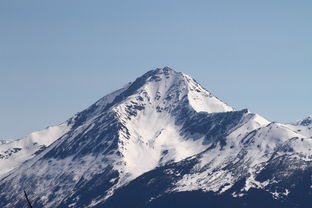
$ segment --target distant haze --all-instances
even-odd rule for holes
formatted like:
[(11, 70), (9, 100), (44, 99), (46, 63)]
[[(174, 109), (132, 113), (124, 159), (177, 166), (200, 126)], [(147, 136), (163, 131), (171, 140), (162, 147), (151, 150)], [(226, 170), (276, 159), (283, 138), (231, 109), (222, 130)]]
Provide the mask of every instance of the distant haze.
[(226, 103), (237, 109), (248, 108), (272, 121), (289, 122), (306, 117), (312, 113), (311, 83), (312, 73), (312, 1), (268, 1), (185, 1), (181, 0), (137, 1), (84, 1), (78, 0), (60, 1), (21, 1), (0, 1), (0, 139), (18, 138), (29, 133), (66, 120), (77, 112), (82, 110), (106, 94), (121, 87), (147, 71), (159, 67), (169, 66), (176, 70), (190, 75), (209, 91)]

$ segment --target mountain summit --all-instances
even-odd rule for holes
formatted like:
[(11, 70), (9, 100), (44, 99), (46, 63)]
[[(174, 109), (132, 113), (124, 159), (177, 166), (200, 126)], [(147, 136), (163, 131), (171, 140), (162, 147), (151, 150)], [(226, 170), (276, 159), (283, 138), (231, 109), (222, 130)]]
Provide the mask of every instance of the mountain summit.
[[(251, 201), (250, 197), (264, 198), (280, 207), (291, 207), (295, 204), (305, 205), (299, 201), (303, 197), (309, 198), (311, 179), (312, 141), (308, 131), (302, 134), (296, 129), (305, 124), (297, 125), (272, 123), (258, 115), (250, 112), (246, 109), (236, 110), (219, 100), (189, 76), (166, 67), (149, 71), (124, 87), (102, 98), (85, 110), (78, 113), (63, 123), (35, 133), (13, 142), (3, 142), (0, 146), (0, 163), (2, 170), (0, 178), (0, 207), (22, 207), (25, 203), (21, 193), (26, 189), (34, 203), (34, 207), (143, 207), (170, 207), (170, 203), (179, 199), (179, 206), (188, 208), (187, 201), (197, 198), (201, 201), (193, 201), (195, 207), (205, 206), (205, 202), (218, 201), (214, 207), (228, 206), (227, 202), (240, 208), (247, 201), (249, 206), (258, 207), (259, 200)], [(297, 190), (302, 190), (304, 194), (299, 196)], [(298, 178), (298, 172), (302, 177)]]

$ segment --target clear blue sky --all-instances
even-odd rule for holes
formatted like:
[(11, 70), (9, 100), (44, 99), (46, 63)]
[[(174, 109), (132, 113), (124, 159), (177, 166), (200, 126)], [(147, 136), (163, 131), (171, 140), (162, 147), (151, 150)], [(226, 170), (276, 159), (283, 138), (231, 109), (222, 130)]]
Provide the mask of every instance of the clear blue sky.
[(271, 120), (285, 122), (296, 120), (312, 114), (312, 1), (277, 0), (247, 1), (233, 0), (200, 1), (166, 0), (149, 1), (145, 0), (103, 0), (99, 1), (63, 0), (44, 1), (40, 0), (1, 0), (0, 5), (0, 138), (18, 138), (26, 134), (63, 121), (90, 105), (104, 95), (141, 75), (146, 71), (158, 67), (169, 66), (192, 76), (207, 89), (225, 102), (238, 109), (247, 108)]

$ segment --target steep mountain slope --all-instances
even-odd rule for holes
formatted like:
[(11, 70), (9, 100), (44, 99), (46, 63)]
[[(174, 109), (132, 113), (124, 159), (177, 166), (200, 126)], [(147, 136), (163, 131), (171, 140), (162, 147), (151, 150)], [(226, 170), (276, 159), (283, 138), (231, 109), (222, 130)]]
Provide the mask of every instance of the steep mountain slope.
[(12, 170), (20, 165), (27, 160), (33, 157), (48, 146), (67, 132), (71, 129), (69, 124), (65, 122), (65, 123), (56, 126), (52, 126), (40, 131), (34, 132), (18, 140), (8, 141), (0, 141), (0, 178), (5, 176), (4, 175), (11, 170)]
[[(203, 196), (203, 201), (215, 200), (219, 201), (221, 196), (240, 207), (244, 197), (263, 197), (280, 206), (280, 200), (297, 192), (296, 185), (303, 183), (300, 179), (289, 180), (301, 171), (305, 179), (305, 195), (311, 184), (311, 178), (307, 181), (311, 168), (311, 156), (312, 140), (304, 134), (300, 134), (286, 125), (270, 122), (258, 115), (245, 110), (236, 110), (221, 101), (208, 92), (189, 76), (166, 67), (150, 71), (124, 87), (104, 97), (85, 110), (77, 114), (66, 122), (66, 129), (58, 140), (49, 140), (53, 143), (9, 173), (0, 180), (0, 199), (0, 207), (22, 207), (25, 202), (21, 194), (23, 189), (29, 190), (29, 195), (35, 207), (124, 207), (128, 205), (132, 207), (166, 207), (171, 200), (180, 199), (178, 193), (184, 194), (185, 200)], [(222, 203), (217, 203), (215, 207), (223, 207)], [(293, 196), (294, 203), (298, 203), (298, 199)], [(138, 191), (134, 195), (133, 190)]]
[[(201, 200), (193, 203), (197, 207), (208, 207), (208, 205), (215, 207), (265, 207), (310, 207), (312, 200), (312, 183), (311, 179), (312, 171), (312, 140), (290, 130), (282, 124), (272, 123), (240, 135), (239, 127), (226, 137), (224, 146), (219, 143), (212, 148), (210, 147), (203, 152), (180, 162), (169, 164), (142, 175), (119, 190), (109, 199), (95, 207), (123, 207), (127, 205), (133, 207), (170, 207), (170, 204), (181, 207), (188, 207), (192, 205), (188, 201)], [(140, 195), (132, 194), (136, 191), (140, 191)]]

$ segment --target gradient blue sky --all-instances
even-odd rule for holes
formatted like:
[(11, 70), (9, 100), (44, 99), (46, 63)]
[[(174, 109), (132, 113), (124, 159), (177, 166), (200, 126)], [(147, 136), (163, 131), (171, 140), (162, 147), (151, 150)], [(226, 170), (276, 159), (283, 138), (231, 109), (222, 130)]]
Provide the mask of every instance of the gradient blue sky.
[(312, 74), (312, 1), (268, 0), (257, 1), (247, 0), (186, 1), (178, 0), (137, 1), (103, 0), (99, 1), (63, 0), (44, 1), (40, 0), (1, 0), (0, 5), (0, 138), (17, 138), (50, 125), (62, 122), (77, 112), (82, 110), (104, 95), (141, 75), (148, 70), (158, 67), (169, 66), (192, 76), (207, 89), (225, 102), (238, 109), (247, 108), (271, 120), (285, 122), (296, 120), (312, 114), (311, 82)]

